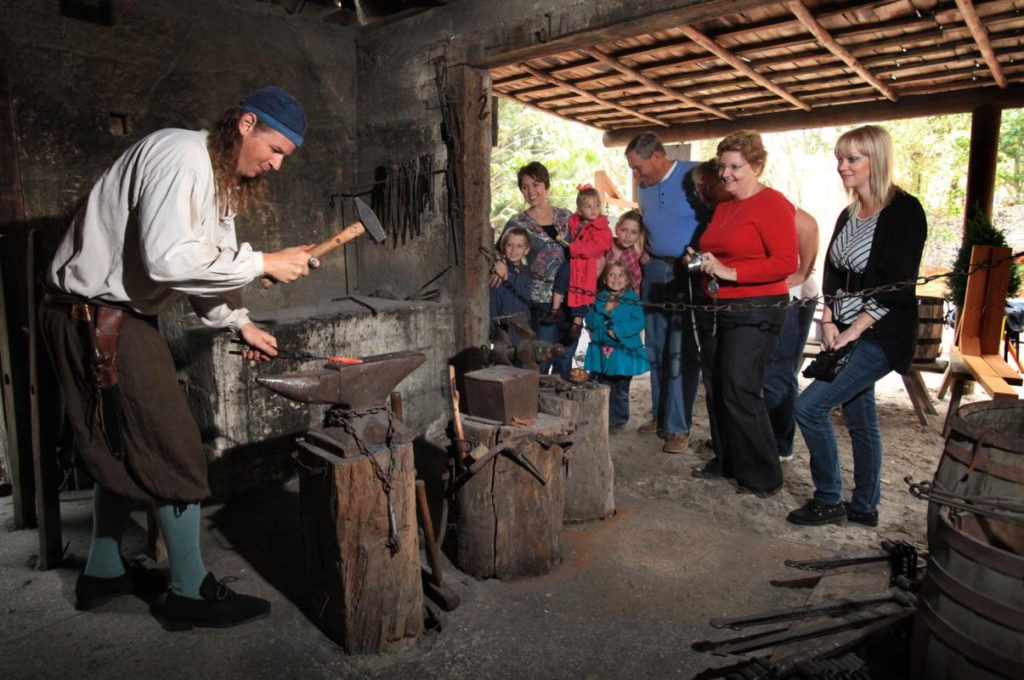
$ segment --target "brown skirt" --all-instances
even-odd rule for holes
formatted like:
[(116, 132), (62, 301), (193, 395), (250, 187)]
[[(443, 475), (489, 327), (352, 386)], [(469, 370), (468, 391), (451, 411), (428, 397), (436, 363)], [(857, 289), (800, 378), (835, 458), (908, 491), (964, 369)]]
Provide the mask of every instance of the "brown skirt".
[(145, 319), (126, 314), (121, 330), (118, 360), (120, 406), (123, 416), (123, 455), (120, 459), (111, 453), (94, 413), (94, 391), (87, 374), (88, 362), (82, 326), (65, 311), (43, 305), (38, 319), (66, 402), (67, 419), (73, 434), (75, 451), (92, 477), (105, 488), (132, 499), (185, 502), (198, 502), (208, 497), (207, 463), (198, 428), (185, 400), (167, 344), (156, 328)]

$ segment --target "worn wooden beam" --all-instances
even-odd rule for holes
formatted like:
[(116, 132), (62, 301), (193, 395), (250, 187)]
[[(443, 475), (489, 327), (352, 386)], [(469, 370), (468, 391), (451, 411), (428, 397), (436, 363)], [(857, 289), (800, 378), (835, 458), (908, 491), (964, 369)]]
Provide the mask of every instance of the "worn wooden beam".
[(863, 79), (874, 87), (891, 101), (898, 101), (899, 97), (861, 64), (847, 49), (837, 42), (806, 7), (798, 0), (792, 0), (786, 3), (787, 8), (811, 34), (815, 36), (823, 46), (838, 57)]
[(1001, 118), (1001, 107), (997, 104), (984, 104), (973, 109), (972, 114), (970, 144), (968, 162), (963, 231), (965, 237), (970, 220), (978, 212), (987, 219), (991, 221), (998, 154), (998, 147)]
[(489, 74), (485, 71), (463, 65), (450, 68), (449, 74), (449, 96), (459, 103), (462, 132), (459, 147), (460, 152), (455, 162), (461, 184), (462, 214), (463, 254), (457, 275), (461, 279), (462, 287), (452, 289), (464, 291), (464, 295), (455, 296), (453, 300), (455, 318), (461, 321), (455, 325), (456, 347), (480, 346), (488, 340), (490, 328), (488, 286), (489, 273), (486, 267), (481, 267), (480, 246), (493, 247), (493, 234), (490, 227), (490, 165), (492, 142), (491, 117), (497, 113), (490, 109), (492, 103)]
[(655, 118), (634, 112), (611, 101), (605, 100), (591, 94), (587, 91), (577, 87), (571, 83), (556, 79), (530, 66), (523, 64), (523, 68), (527, 70), (537, 78), (557, 85), (580, 96), (631, 115), (635, 117), (658, 125), (667, 127), (668, 123)]
[(707, 112), (718, 117), (730, 120), (732, 116), (718, 109), (663, 85), (596, 49), (586, 48), (580, 51), (590, 56), (599, 62), (636, 80), (647, 87), (663, 94), (677, 101), (687, 105)]
[(499, 27), (481, 41), (481, 53), (468, 55), (473, 64), (485, 68), (497, 67), (541, 57), (672, 29), (680, 24), (698, 23), (722, 16), (739, 13), (763, 5), (763, 0), (718, 0), (698, 2), (691, 0), (684, 2), (665, 0), (662, 5), (674, 4), (679, 6), (637, 17), (637, 10), (624, 2), (620, 9), (603, 12), (580, 13), (580, 6), (543, 15), (544, 23), (538, 15), (524, 18), (524, 25)]
[(986, 28), (983, 24), (971, 0), (955, 0), (957, 6), (977, 45), (979, 50), (989, 67), (992, 76), (998, 86), (1004, 89), (1008, 86), (1000, 65), (993, 51)]
[[(25, 337), (22, 331), (27, 310), (25, 301), (24, 222), (25, 214), (14, 112), (14, 104), (9, 81), (9, 59), (0, 59), (0, 147), (6, 150), (0, 157), (0, 258), (3, 262), (1, 275), (5, 277), (5, 309), (0, 309), (5, 318), (7, 331), (5, 340), (8, 344), (0, 355), (3, 360), (3, 386), (9, 461), (13, 500), (13, 528), (20, 529), (36, 526), (36, 515), (28, 407), (28, 385)], [(11, 54), (7, 26), (0, 21), (0, 54)]]
[(693, 25), (683, 25), (678, 28), (692, 40), (706, 49), (758, 84), (773, 92), (796, 107), (810, 112), (810, 106), (795, 97), (785, 90), (777, 85), (715, 41), (704, 34)]
[(662, 128), (626, 128), (605, 132), (603, 139), (605, 145), (611, 147), (624, 146), (639, 132), (654, 132), (666, 143), (718, 138), (740, 129), (751, 128), (764, 132), (769, 132), (851, 124), (967, 112), (985, 104), (1008, 108), (1024, 107), (1024, 85), (1011, 84), (1005, 91), (992, 86), (926, 96), (904, 96), (898, 104), (887, 100), (851, 105), (822, 106), (810, 112), (790, 111), (738, 118), (733, 121), (716, 120)]

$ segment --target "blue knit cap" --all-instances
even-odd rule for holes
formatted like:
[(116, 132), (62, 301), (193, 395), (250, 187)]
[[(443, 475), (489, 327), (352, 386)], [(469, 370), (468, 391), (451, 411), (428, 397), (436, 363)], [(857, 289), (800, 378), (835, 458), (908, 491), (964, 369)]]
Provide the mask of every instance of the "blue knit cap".
[(302, 145), (307, 126), (306, 118), (303, 107), (288, 91), (276, 86), (268, 86), (250, 93), (238, 104), (242, 110), (255, 114), (262, 123), (282, 134), (298, 147)]

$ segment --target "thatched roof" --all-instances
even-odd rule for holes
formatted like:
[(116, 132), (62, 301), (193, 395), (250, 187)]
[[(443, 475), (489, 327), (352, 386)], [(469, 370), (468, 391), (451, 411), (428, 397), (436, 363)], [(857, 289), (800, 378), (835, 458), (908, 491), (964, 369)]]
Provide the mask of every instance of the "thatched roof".
[(786, 129), (970, 110), (985, 101), (1004, 106), (1024, 106), (1024, 0), (976, 2), (969, 0), (797, 0), (764, 4), (736, 12), (734, 2), (710, 2), (722, 12), (710, 18), (650, 33), (611, 40), (492, 68), (493, 93), (564, 118), (608, 131), (606, 144), (622, 144), (642, 128), (656, 131), (667, 141), (711, 137), (737, 128)]

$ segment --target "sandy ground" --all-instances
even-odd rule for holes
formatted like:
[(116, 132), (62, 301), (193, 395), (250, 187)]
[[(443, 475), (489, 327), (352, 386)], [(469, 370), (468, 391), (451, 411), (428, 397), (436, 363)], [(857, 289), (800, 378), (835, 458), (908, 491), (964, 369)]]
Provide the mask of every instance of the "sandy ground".
[[(144, 601), (122, 597), (91, 613), (76, 612), (72, 606), (75, 580), (88, 549), (91, 508), (88, 492), (61, 498), (68, 565), (46, 572), (34, 571), (35, 531), (3, 532), (0, 548), (0, 678), (110, 678), (147, 677), (304, 678), (635, 678), (696, 677), (709, 668), (736, 662), (692, 650), (692, 641), (728, 637), (708, 626), (708, 619), (793, 606), (804, 602), (808, 592), (774, 587), (771, 581), (802, 576), (782, 566), (785, 559), (807, 559), (876, 550), (881, 537), (900, 538), (925, 546), (925, 504), (909, 496), (902, 477), (931, 478), (942, 450), (941, 416), (919, 427), (899, 376), (891, 375), (879, 384), (878, 397), (884, 448), (881, 524), (876, 530), (856, 525), (803, 528), (785, 522), (785, 513), (803, 503), (811, 492), (807, 451), (798, 435), (795, 459), (784, 466), (785, 489), (767, 500), (736, 494), (730, 481), (693, 479), (689, 469), (703, 462), (709, 453), (664, 454), (657, 436), (640, 434), (634, 429), (648, 418), (650, 381), (644, 376), (633, 383), (631, 427), (609, 439), (616, 470), (616, 515), (610, 519), (565, 528), (562, 561), (548, 575), (507, 581), (478, 581), (448, 566), (447, 581), (463, 599), (458, 610), (444, 615), (442, 628), (384, 654), (349, 658), (314, 626), (300, 608), (304, 593), (296, 484), (203, 508), (203, 551), (208, 567), (218, 575), (240, 577), (232, 587), (273, 601), (271, 617), (230, 630), (169, 633)], [(126, 552), (139, 551), (145, 539), (141, 515), (126, 538)], [(848, 441), (839, 424), (845, 481), (852, 475)], [(709, 436), (702, 406), (696, 413), (694, 439)], [(0, 524), (11, 526), (10, 497), (0, 499)], [(942, 375), (925, 372), (924, 378), (933, 399)], [(975, 393), (965, 403), (985, 397)]]

